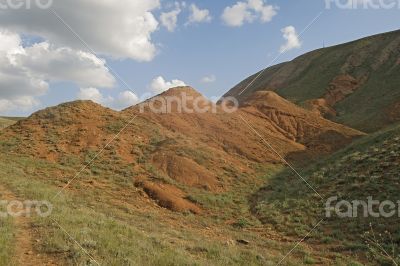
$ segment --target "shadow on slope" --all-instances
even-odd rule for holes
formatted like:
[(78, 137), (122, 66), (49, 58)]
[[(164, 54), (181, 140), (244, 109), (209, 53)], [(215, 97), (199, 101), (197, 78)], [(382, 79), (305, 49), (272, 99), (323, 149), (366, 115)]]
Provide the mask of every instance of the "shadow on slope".
[[(399, 176), (400, 166), (400, 126), (396, 125), (388, 129), (363, 138), (355, 142), (351, 145), (301, 172), (302, 177), (321, 195), (322, 199), (299, 177), (287, 170), (270, 179), (267, 185), (252, 197), (252, 212), (265, 224), (270, 224), (281, 232), (303, 238), (321, 219), (325, 219), (321, 224), (311, 235), (306, 238), (306, 242), (316, 247), (347, 254), (354, 253), (354, 257), (366, 262), (370, 260), (375, 264), (390, 265), (400, 262), (400, 234), (398, 230), (400, 216), (398, 207), (395, 214), (388, 217), (374, 217), (369, 214), (364, 217), (364, 206), (350, 208), (344, 203), (339, 205), (338, 212), (352, 217), (341, 218), (331, 209), (331, 217), (327, 216), (326, 202), (331, 197), (338, 197), (331, 202), (332, 207), (343, 200), (352, 204), (354, 200), (368, 202), (368, 196), (380, 202), (389, 201), (399, 205), (400, 180)], [(371, 210), (375, 212), (380, 212), (376, 204)], [(385, 213), (390, 210), (387, 205), (384, 209)]]

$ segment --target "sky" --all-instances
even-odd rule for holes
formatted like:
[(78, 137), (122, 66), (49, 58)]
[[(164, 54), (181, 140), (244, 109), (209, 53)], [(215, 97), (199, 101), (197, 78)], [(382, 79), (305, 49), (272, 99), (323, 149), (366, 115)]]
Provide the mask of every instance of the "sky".
[(400, 0), (208, 0), (169, 1), (165, 0), (63, 0), (31, 1), (31, 6), (15, 6), (14, 1), (6, 0), (0, 2), (0, 116), (26, 116), (37, 110), (64, 102), (80, 99), (89, 99), (117, 110), (125, 108), (171, 87), (183, 85), (190, 85), (212, 100), (216, 100), (243, 79), (270, 65), (290, 60), (309, 51), (354, 40), (371, 35), (399, 29)]

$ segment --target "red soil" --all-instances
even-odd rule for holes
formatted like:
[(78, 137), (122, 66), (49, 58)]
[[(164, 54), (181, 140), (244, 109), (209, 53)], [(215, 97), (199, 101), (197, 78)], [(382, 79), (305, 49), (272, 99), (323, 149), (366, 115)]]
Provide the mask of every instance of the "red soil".
[(195, 214), (201, 213), (201, 209), (194, 204), (184, 198), (187, 196), (179, 189), (171, 185), (163, 184), (158, 184), (150, 182), (143, 182), (142, 186), (145, 192), (162, 207), (166, 208), (173, 211), (180, 212), (191, 212)]
[[(38, 157), (59, 163), (72, 155), (83, 161), (93, 158), (94, 154), (88, 156), (88, 152), (103, 153), (96, 159), (111, 163), (117, 158), (142, 176), (143, 189), (162, 206), (175, 211), (189, 211), (200, 214), (199, 207), (184, 199), (184, 193), (172, 184), (155, 183), (153, 173), (148, 170), (150, 165), (162, 175), (170, 178), (183, 187), (209, 190), (215, 192), (229, 190), (230, 183), (236, 181), (236, 174), (255, 175), (254, 164), (282, 163), (281, 158), (263, 142), (253, 129), (272, 145), (282, 156), (287, 157), (296, 154), (299, 159), (318, 156), (331, 152), (341, 147), (363, 133), (329, 121), (314, 113), (303, 109), (289, 102), (272, 92), (258, 92), (234, 113), (224, 113), (221, 107), (208, 101), (192, 88), (182, 87), (164, 92), (160, 97), (182, 97), (182, 92), (193, 99), (188, 99), (187, 106), (191, 107), (196, 97), (201, 99), (201, 106), (212, 106), (216, 112), (194, 113), (180, 113), (177, 102), (172, 104), (172, 112), (164, 114), (154, 113), (145, 108), (142, 114), (138, 105), (121, 112), (117, 112), (88, 101), (81, 101), (64, 104), (37, 112), (30, 117), (2, 131), (1, 139), (17, 139), (18, 145), (13, 148), (12, 152)], [(116, 134), (135, 116), (137, 117), (116, 138)]]

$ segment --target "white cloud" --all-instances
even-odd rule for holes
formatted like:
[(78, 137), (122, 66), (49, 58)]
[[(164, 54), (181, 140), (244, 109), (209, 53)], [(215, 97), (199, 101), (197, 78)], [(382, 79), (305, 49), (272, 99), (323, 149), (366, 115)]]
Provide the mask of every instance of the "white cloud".
[(246, 2), (238, 1), (235, 5), (226, 7), (222, 15), (222, 19), (226, 25), (233, 27), (239, 27), (246, 23), (251, 23), (257, 19), (263, 23), (270, 22), (277, 13), (278, 7), (269, 5), (263, 0), (247, 0)]
[(252, 14), (248, 9), (248, 5), (243, 2), (239, 2), (234, 5), (234, 6), (230, 7), (226, 7), (223, 13), (222, 18), (225, 23), (229, 26), (235, 27), (242, 26), (246, 21), (248, 22), (252, 22), (254, 18)]
[(4, 114), (9, 112), (10, 110), (14, 110), (25, 111), (29, 110), (33, 107), (39, 105), (39, 101), (34, 98), (35, 97), (27, 96), (23, 96), (13, 99), (0, 99), (0, 112)]
[(105, 96), (100, 90), (96, 88), (91, 87), (89, 88), (81, 88), (78, 94), (77, 93), (77, 98), (81, 100), (90, 100), (97, 103), (117, 110), (121, 110), (139, 103), (139, 99), (133, 92), (129, 91), (124, 91), (118, 94), (117, 99), (110, 96)]
[(173, 32), (177, 26), (178, 18), (178, 16), (181, 12), (180, 6), (177, 2), (175, 8), (175, 9), (169, 12), (165, 12), (161, 13), (160, 18), (161, 24), (165, 27), (166, 27), (168, 31)]
[[(65, 1), (57, 0), (53, 2), (52, 7), (67, 24), (97, 53), (117, 58), (130, 58), (139, 61), (151, 61), (156, 54), (156, 47), (153, 43), (151, 37), (158, 27), (158, 23), (151, 12), (155, 9), (160, 7), (160, 0), (121, 0), (117, 1), (111, 0), (104, 0), (100, 1), (90, 0), (71, 0)], [(37, 35), (60, 47), (70, 47), (74, 49), (81, 50), (84, 46), (80, 40), (69, 31), (63, 23), (55, 16), (51, 12), (36, 8), (32, 4), (32, 8), (28, 10), (24, 9), (12, 10), (14, 9), (6, 9), (0, 10), (0, 25), (16, 32)]]
[(105, 66), (103, 61), (90, 54), (66, 48), (54, 48), (46, 42), (23, 48), (21, 39), (18, 34), (5, 30), (0, 30), (0, 100), (0, 111), (4, 112), (16, 109), (21, 110), (28, 110), (40, 104), (37, 97), (45, 94), (48, 90), (49, 86), (49, 82), (66, 81), (71, 81), (80, 85), (108, 87), (114, 85), (114, 79)]
[(83, 87), (89, 86), (102, 87), (113, 87), (115, 83), (115, 79), (110, 73), (108, 69), (105, 65), (105, 61), (89, 53), (64, 47), (60, 48), (53, 47), (47, 42), (43, 42), (26, 48), (24, 52), (15, 55), (15, 59), (17, 64), (25, 68), (29, 69), (32, 74), (44, 80), (61, 81), (72, 81)]
[(248, 0), (248, 4), (250, 9), (252, 9), (257, 13), (259, 13), (261, 22), (266, 23), (266, 22), (270, 22), (275, 15), (277, 14), (277, 9), (279, 9), (275, 6), (270, 5), (266, 4), (263, 0)]
[(212, 83), (216, 81), (216, 76), (214, 75), (209, 75), (211, 76), (206, 76), (201, 79), (201, 82), (204, 83)]
[(114, 102), (114, 104), (113, 104), (116, 109), (123, 109), (134, 105), (138, 103), (139, 103), (139, 99), (137, 95), (130, 91), (124, 91), (119, 94), (117, 98)]
[(92, 101), (100, 104), (104, 104), (110, 101), (112, 99), (108, 98), (105, 98), (101, 92), (96, 88), (95, 88), (89, 87), (91, 88), (81, 88), (77, 96), (78, 99), (83, 100), (90, 100)]
[(163, 92), (171, 88), (181, 86), (186, 86), (185, 82), (181, 81), (182, 80), (175, 79), (171, 81), (167, 81), (161, 76), (159, 76), (152, 80), (151, 84), (150, 85), (150, 90), (155, 93), (158, 94)]
[(189, 19), (187, 23), (188, 24), (198, 23), (209, 22), (213, 19), (212, 18), (208, 9), (202, 9), (198, 8), (195, 4), (192, 4), (190, 7), (191, 15), (190, 13)]
[(286, 43), (285, 44), (281, 46), (280, 51), (282, 53), (290, 50), (295, 48), (299, 48), (301, 47), (301, 43), (299, 39), (299, 36), (297, 35), (295, 27), (291, 26), (287, 26), (281, 30), (283, 34), (284, 39), (286, 39)]
[(21, 39), (19, 35), (5, 30), (0, 30), (0, 38), (1, 42), (0, 47), (0, 112), (6, 112), (15, 109), (24, 110), (28, 109), (39, 104), (39, 102), (33, 97), (43, 95), (48, 89), (48, 83), (35, 76), (27, 69), (18, 65), (16, 62), (15, 55), (24, 52), (24, 48), (21, 45)]

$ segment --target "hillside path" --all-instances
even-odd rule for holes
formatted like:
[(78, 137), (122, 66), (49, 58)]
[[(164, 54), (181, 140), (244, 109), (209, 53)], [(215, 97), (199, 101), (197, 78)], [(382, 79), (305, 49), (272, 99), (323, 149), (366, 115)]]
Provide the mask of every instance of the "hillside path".
[[(43, 265), (47, 266), (52, 265), (57, 265), (51, 257), (50, 259), (47, 255), (38, 253), (38, 249), (39, 241), (35, 239), (35, 233), (31, 223), (30, 218), (22, 216), (20, 217), (16, 217), (13, 219), (15, 228), (16, 229), (14, 243), (15, 248), (14, 250), (13, 265), (26, 266), (39, 266)], [(0, 199), (10, 201), (18, 199), (13, 193), (0, 184)]]

